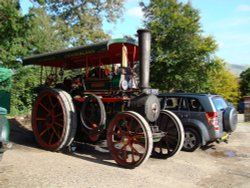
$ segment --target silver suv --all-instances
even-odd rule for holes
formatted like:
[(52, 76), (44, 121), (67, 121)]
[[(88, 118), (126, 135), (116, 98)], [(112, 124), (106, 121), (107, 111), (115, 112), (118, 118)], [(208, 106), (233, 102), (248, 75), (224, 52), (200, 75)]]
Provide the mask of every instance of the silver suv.
[(182, 150), (192, 152), (201, 146), (205, 145), (209, 142), (216, 141), (227, 141), (229, 134), (233, 132), (236, 128), (237, 124), (237, 113), (234, 107), (228, 105), (222, 97), (218, 95), (205, 94), (183, 93), (172, 93), (168, 94), (161, 94), (157, 97), (159, 97), (162, 109), (170, 110), (176, 114), (180, 119), (182, 121), (185, 132), (185, 139), (184, 144)]

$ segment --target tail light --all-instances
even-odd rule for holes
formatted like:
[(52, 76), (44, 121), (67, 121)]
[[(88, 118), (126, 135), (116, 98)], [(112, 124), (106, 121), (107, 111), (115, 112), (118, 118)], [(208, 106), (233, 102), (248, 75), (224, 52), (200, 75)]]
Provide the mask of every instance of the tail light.
[(213, 128), (214, 126), (214, 130), (218, 131), (219, 129), (219, 125), (218, 116), (217, 112), (206, 112), (206, 116), (209, 123)]

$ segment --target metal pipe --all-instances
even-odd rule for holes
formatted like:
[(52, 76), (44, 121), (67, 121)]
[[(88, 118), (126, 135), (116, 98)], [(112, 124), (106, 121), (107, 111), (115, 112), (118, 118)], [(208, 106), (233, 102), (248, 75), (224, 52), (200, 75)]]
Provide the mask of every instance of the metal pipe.
[(136, 32), (138, 33), (139, 47), (139, 52), (140, 70), (140, 87), (141, 89), (145, 89), (150, 88), (149, 84), (150, 72), (150, 59), (151, 41), (151, 33), (149, 30), (145, 29), (140, 29)]

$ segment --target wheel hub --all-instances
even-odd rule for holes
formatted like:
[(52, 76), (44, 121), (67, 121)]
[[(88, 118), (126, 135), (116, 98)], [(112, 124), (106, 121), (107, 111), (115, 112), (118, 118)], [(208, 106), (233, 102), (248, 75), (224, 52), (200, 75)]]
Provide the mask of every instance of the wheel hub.
[(52, 124), (53, 120), (52, 116), (48, 116), (46, 119), (46, 121), (48, 124)]
[(195, 139), (190, 136), (190, 135), (186, 133), (186, 136), (184, 141), (184, 145), (186, 146), (193, 147), (195, 143)]
[(129, 143), (130, 142), (130, 138), (126, 136), (122, 137), (122, 142), (124, 145)]

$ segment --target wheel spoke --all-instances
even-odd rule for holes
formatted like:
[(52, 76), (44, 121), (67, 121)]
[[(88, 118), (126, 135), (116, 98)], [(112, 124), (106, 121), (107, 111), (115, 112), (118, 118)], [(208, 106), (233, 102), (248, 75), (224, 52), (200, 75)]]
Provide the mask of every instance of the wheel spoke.
[(40, 106), (48, 112), (50, 112), (50, 110), (41, 103), (39, 103)]
[(60, 135), (58, 134), (54, 126), (52, 125), (51, 127), (53, 131), (57, 137), (59, 139), (60, 139)]
[(132, 124), (132, 123), (134, 119), (128, 118), (127, 118), (125, 126), (126, 126), (128, 134), (131, 130)]
[(58, 105), (58, 103), (57, 103), (51, 108), (55, 109)]
[(52, 130), (49, 141), (49, 145), (51, 145), (52, 139), (53, 141), (54, 133)]
[(51, 98), (51, 95), (48, 95), (49, 102), (51, 106), (52, 110), (54, 107), (54, 105)]
[(54, 122), (54, 124), (62, 128), (64, 127), (63, 124), (57, 123), (59, 122)]
[(56, 114), (55, 117), (56, 118), (63, 115), (63, 113), (58, 113), (60, 114)]
[(47, 128), (42, 131), (39, 135), (42, 136), (48, 131), (49, 131), (50, 127), (48, 126)]
[(122, 148), (124, 160), (126, 161), (127, 157), (127, 149), (126, 151), (127, 144), (125, 144)]
[[(163, 143), (162, 139), (160, 142), (156, 143), (156, 145), (154, 151), (155, 152), (156, 152), (162, 155), (165, 154), (163, 152), (163, 148), (166, 149), (164, 148), (162, 143)], [(157, 147), (159, 150), (158, 152), (156, 149)]]
[(134, 152), (138, 155), (136, 156), (142, 157), (142, 154), (139, 152), (131, 145), (131, 149), (133, 153)]
[(140, 145), (141, 147), (145, 148), (145, 144), (142, 143), (137, 140), (135, 141), (134, 142), (134, 143)]
[(47, 119), (45, 118), (35, 118), (36, 121), (45, 121)]
[(132, 137), (136, 139), (136, 140), (141, 139), (145, 139), (145, 136), (141, 134), (137, 134)]
[(168, 140), (167, 142), (167, 140), (163, 140), (164, 144), (165, 142), (166, 148), (169, 154), (171, 148), (170, 147), (169, 142), (172, 142)]

